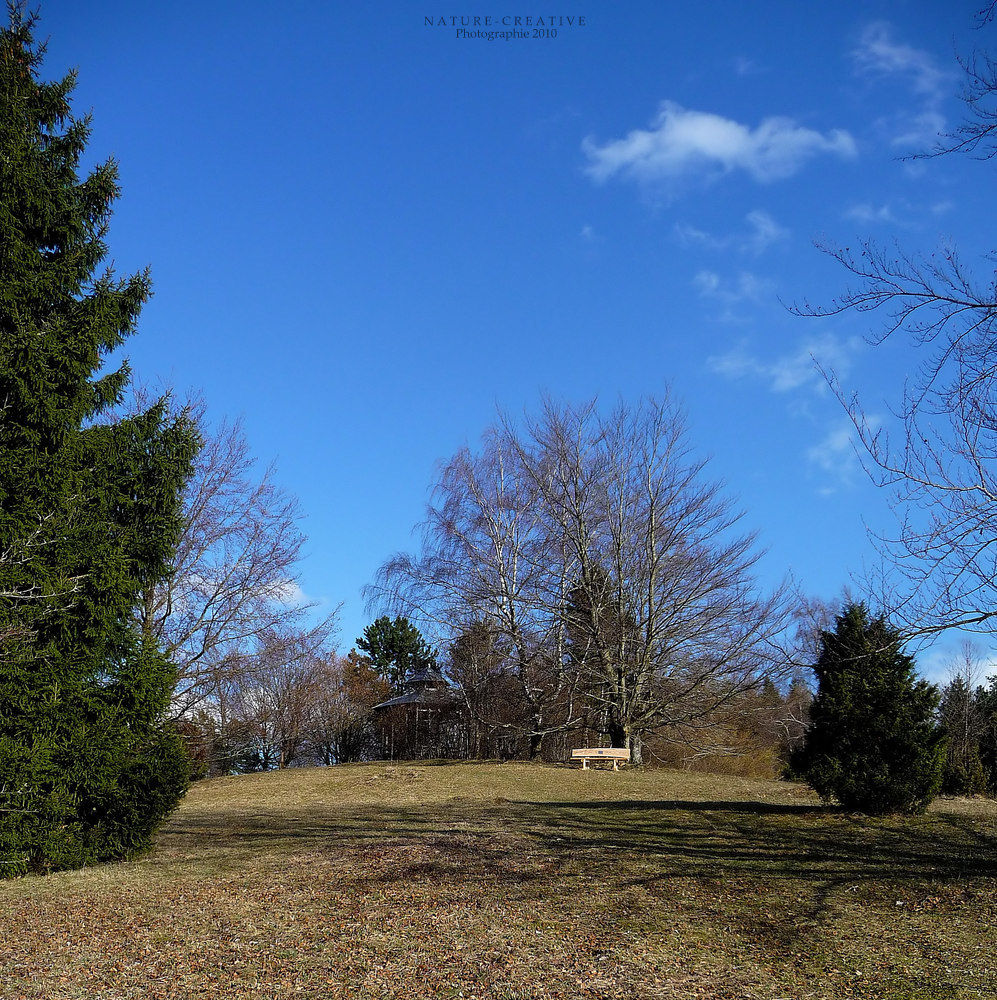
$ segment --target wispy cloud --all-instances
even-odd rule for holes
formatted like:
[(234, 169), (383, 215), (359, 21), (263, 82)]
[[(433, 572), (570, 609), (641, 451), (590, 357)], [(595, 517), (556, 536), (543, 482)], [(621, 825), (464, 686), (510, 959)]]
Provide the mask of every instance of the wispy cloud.
[(883, 75), (901, 75), (909, 79), (915, 92), (936, 100), (943, 96), (947, 84), (948, 74), (939, 69), (931, 55), (925, 51), (895, 40), (892, 26), (885, 22), (880, 21), (869, 24), (863, 31), (853, 53), (856, 66), (861, 72)]
[(758, 301), (773, 290), (771, 282), (748, 271), (742, 271), (732, 278), (724, 278), (715, 271), (703, 269), (693, 277), (693, 283), (700, 295), (731, 305), (748, 301)]
[(869, 24), (863, 31), (852, 55), (856, 70), (863, 75), (892, 78), (906, 81), (913, 95), (921, 100), (921, 107), (916, 111), (905, 111), (890, 117), (880, 119), (880, 124), (892, 133), (892, 145), (907, 147), (930, 145), (945, 128), (946, 123), (939, 107), (951, 84), (951, 74), (939, 68), (932, 55), (896, 39), (891, 25), (881, 21)]
[[(952, 640), (948, 640), (917, 657), (917, 668), (920, 674), (933, 683), (944, 685), (953, 680), (957, 673), (965, 670), (965, 651), (955, 644)], [(997, 656), (974, 645), (971, 649), (973, 657), (971, 677), (974, 685), (982, 683), (988, 678), (997, 675)]]
[(850, 482), (856, 471), (860, 468), (854, 444), (854, 428), (850, 421), (843, 421), (830, 429), (819, 442), (807, 450), (806, 457), (809, 462), (842, 483)]
[(769, 213), (759, 209), (748, 213), (745, 217), (746, 230), (720, 237), (687, 224), (675, 223), (674, 232), (681, 242), (687, 245), (698, 245), (713, 250), (722, 250), (733, 249), (743, 253), (750, 253), (757, 256), (774, 243), (786, 239), (789, 235), (789, 230), (779, 224)]
[(883, 223), (890, 224), (896, 224), (898, 220), (888, 203), (877, 207), (869, 203), (860, 203), (850, 206), (845, 213), (846, 218), (865, 224)]
[(832, 369), (841, 376), (848, 373), (855, 354), (862, 343), (856, 338), (842, 339), (830, 333), (804, 340), (796, 350), (769, 360), (765, 360), (750, 352), (746, 344), (742, 344), (723, 354), (711, 356), (707, 360), (708, 369), (730, 379), (754, 378), (764, 381), (772, 392), (780, 393), (805, 388), (820, 392), (826, 391), (826, 385), (817, 365)]
[(665, 101), (649, 128), (633, 130), (623, 138), (600, 144), (590, 137), (584, 140), (582, 147), (588, 159), (587, 172), (594, 180), (602, 182), (614, 177), (652, 185), (675, 181), (692, 175), (714, 177), (742, 169), (758, 182), (768, 183), (793, 175), (811, 158), (825, 153), (849, 159), (857, 154), (855, 144), (849, 132), (838, 129), (825, 134), (799, 125), (791, 119), (783, 117), (767, 117), (755, 129), (717, 114), (686, 109), (673, 102)]
[[(829, 482), (819, 491), (825, 495), (833, 493), (836, 489), (851, 486), (862, 472), (862, 463), (860, 457), (860, 445), (855, 427), (848, 418), (843, 418), (829, 427), (824, 437), (807, 450), (806, 457), (809, 464), (824, 473)], [(882, 423), (881, 415), (869, 414), (865, 418), (866, 425), (873, 433)]]
[(868, 202), (860, 202), (850, 205), (844, 212), (844, 217), (867, 226), (881, 224), (893, 227), (922, 228), (926, 215), (942, 216), (953, 208), (953, 204), (949, 199), (931, 203), (913, 203), (903, 198), (897, 199), (879, 204)]
[(762, 72), (761, 67), (752, 59), (742, 56), (738, 56), (734, 61), (734, 70), (737, 75), (741, 77), (750, 76)]

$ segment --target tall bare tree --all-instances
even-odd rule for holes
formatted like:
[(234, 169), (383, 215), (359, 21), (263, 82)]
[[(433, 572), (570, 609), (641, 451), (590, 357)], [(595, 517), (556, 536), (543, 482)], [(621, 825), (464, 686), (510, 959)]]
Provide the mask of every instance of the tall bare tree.
[(385, 563), (370, 594), (451, 637), (477, 621), (491, 629), (529, 708), (523, 728), (537, 736), (590, 722), (602, 727), (615, 745), (629, 746), (639, 762), (644, 734), (671, 724), (691, 733), (718, 708), (757, 686), (779, 665), (786, 604), (783, 593), (759, 597), (751, 575), (758, 557), (753, 536), (738, 532), (739, 516), (718, 485), (704, 478), (704, 463), (690, 456), (681, 409), (668, 400), (649, 400), (603, 414), (594, 403), (566, 407), (547, 401), (538, 416), (518, 429), (508, 417), (486, 433), (479, 453), (464, 449), (445, 466), (423, 530), (421, 553), (397, 556)]
[(185, 526), (169, 579), (145, 591), (137, 613), (142, 628), (156, 637), (161, 647), (177, 666), (178, 678), (172, 709), (178, 718), (207, 701), (224, 701), (226, 684), (241, 674), (260, 637), (297, 631), (308, 645), (318, 646), (334, 632), (337, 611), (315, 618), (314, 606), (301, 600), (297, 583), (304, 536), (299, 527), (301, 513), (298, 501), (275, 483), (271, 467), (259, 472), (240, 421), (224, 421), (214, 429), (209, 426), (203, 402), (195, 400), (186, 407), (199, 428), (203, 443), (184, 497)]
[[(877, 314), (883, 321), (866, 338), (874, 345), (902, 338), (921, 362), (902, 390), (893, 431), (868, 419), (860, 398), (839, 386), (831, 372), (826, 373), (853, 421), (873, 480), (891, 491), (898, 519), (898, 530), (879, 540), (885, 568), (872, 585), (882, 606), (907, 636), (926, 635), (953, 627), (992, 634), (997, 624), (997, 286), (989, 263), (977, 274), (961, 260), (956, 248), (945, 247), (929, 255), (912, 254), (898, 245), (884, 247), (865, 241), (854, 250), (822, 246), (856, 282), (828, 306), (805, 303), (795, 310), (802, 315), (831, 316), (848, 311)], [(976, 53), (962, 64), (967, 77), (963, 97), (969, 114), (957, 129), (942, 137), (928, 156), (965, 152), (985, 161), (997, 154), (997, 66), (985, 53)], [(994, 9), (991, 4), (977, 15), (981, 27), (992, 22)]]

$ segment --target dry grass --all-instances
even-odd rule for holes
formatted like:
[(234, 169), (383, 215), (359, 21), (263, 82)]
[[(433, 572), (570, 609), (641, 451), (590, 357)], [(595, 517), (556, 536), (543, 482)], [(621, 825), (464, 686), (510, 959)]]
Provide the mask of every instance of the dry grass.
[(213, 998), (531, 998), (926, 998), (997, 996), (997, 803), (947, 800), (918, 820), (868, 820), (824, 809), (799, 785), (668, 771), (591, 772), (516, 764), (414, 765), (398, 764), (316, 769), (214, 780), (195, 786), (149, 856), (135, 862), (0, 884), (0, 998)]

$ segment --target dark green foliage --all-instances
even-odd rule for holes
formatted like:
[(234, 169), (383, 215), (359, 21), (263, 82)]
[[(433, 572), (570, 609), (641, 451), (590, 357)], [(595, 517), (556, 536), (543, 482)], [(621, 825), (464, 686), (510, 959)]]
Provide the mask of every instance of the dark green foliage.
[(187, 764), (177, 736), (159, 722), (172, 691), (173, 672), (151, 638), (134, 627), (133, 611), (140, 591), (165, 575), (181, 528), (180, 498), (198, 443), (187, 420), (167, 420), (165, 402), (128, 419), (112, 422), (109, 416), (129, 378), (127, 366), (102, 374), (103, 360), (131, 334), (150, 285), (146, 274), (118, 280), (109, 271), (99, 274), (111, 204), (118, 193), (115, 164), (108, 160), (80, 181), (76, 173), (89, 136), (89, 121), (72, 119), (69, 102), (74, 76), (49, 84), (36, 79), (42, 52), (32, 42), (32, 22), (16, 5), (0, 42), (0, 874), (70, 867), (129, 855), (146, 846), (156, 825), (176, 805), (187, 784)]
[(386, 616), (381, 616), (365, 629), (362, 636), (356, 640), (357, 647), (369, 657), (376, 672), (391, 685), (393, 691), (397, 692), (406, 678), (427, 669), (435, 667), (435, 652), (425, 641), (419, 629), (406, 618), (399, 615), (393, 620)]
[(913, 659), (902, 652), (900, 638), (882, 617), (870, 619), (864, 604), (851, 604), (836, 621), (835, 632), (822, 632), (820, 657), (814, 668), (819, 687), (810, 709), (810, 723), (803, 746), (791, 756), (790, 766), (793, 772), (802, 775), (825, 800), (835, 799), (846, 809), (874, 814), (923, 812), (939, 789), (945, 753), (944, 739), (932, 722), (938, 699), (936, 688), (915, 676)]
[(979, 746), (980, 756), (987, 782), (987, 791), (993, 795), (997, 795), (997, 676), (989, 678), (988, 687), (977, 687), (975, 699), (980, 723)]
[(987, 776), (980, 754), (980, 741), (983, 729), (983, 720), (976, 694), (972, 690), (965, 677), (957, 675), (944, 689), (939, 710), (940, 728), (945, 736), (947, 749), (942, 784), (942, 792), (953, 795), (975, 795), (983, 792), (987, 785)]

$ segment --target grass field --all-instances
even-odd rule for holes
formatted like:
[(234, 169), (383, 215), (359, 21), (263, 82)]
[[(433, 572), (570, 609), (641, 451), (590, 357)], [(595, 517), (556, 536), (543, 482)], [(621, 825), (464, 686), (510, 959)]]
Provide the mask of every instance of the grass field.
[(949, 998), (997, 996), (997, 802), (947, 800), (916, 820), (872, 820), (824, 809), (802, 786), (668, 771), (591, 772), (517, 764), (375, 764), (227, 778), (198, 783), (162, 832), (153, 853), (135, 862), (0, 883), (0, 997), (7, 998), (415, 998), (831, 998)]

